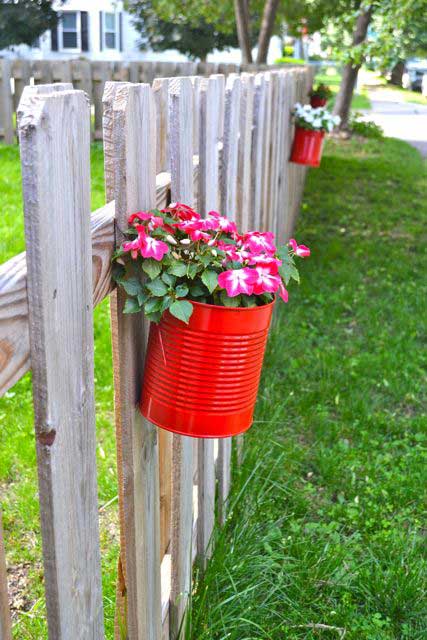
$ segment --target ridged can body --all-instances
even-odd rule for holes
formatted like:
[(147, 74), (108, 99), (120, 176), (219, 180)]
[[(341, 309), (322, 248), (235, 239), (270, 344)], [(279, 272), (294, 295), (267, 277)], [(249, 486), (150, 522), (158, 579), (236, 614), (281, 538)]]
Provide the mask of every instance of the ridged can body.
[(314, 108), (322, 107), (326, 106), (327, 102), (327, 100), (319, 97), (315, 95), (310, 98), (310, 105)]
[(140, 404), (141, 413), (150, 421), (160, 427), (176, 433), (195, 437), (214, 438), (233, 436), (246, 431), (252, 424), (263, 360), (274, 303), (253, 308), (231, 308), (192, 302), (193, 312), (188, 325), (165, 312), (159, 324), (151, 324)]
[(319, 168), (321, 159), (325, 134), (325, 131), (317, 131), (305, 129), (300, 127), (296, 127), (291, 156), (290, 161), (296, 163)]

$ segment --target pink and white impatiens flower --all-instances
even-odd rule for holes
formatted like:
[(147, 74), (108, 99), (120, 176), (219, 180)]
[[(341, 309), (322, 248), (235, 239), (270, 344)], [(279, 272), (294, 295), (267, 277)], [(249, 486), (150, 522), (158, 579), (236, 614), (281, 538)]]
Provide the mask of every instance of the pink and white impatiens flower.
[[(298, 272), (294, 263), (296, 256), (304, 258), (310, 255), (310, 249), (293, 238), (285, 245), (276, 247), (274, 233), (255, 231), (240, 233), (233, 221), (215, 211), (210, 211), (204, 218), (192, 208), (182, 203), (174, 203), (161, 210), (139, 211), (129, 216), (129, 229), (125, 232), (126, 240), (114, 257), (117, 263), (112, 276), (132, 299), (125, 306), (124, 313), (137, 313), (143, 308), (151, 321), (159, 322), (165, 309), (187, 323), (192, 313), (192, 302), (243, 308), (271, 304), (276, 297), (288, 302), (287, 284), (291, 279), (299, 281)], [(148, 259), (158, 264), (143, 263)], [(128, 279), (132, 282), (128, 287), (125, 283)], [(140, 282), (135, 284), (136, 277)]]
[(132, 259), (136, 259), (139, 253), (144, 258), (152, 258), (158, 261), (161, 261), (164, 255), (169, 252), (169, 246), (164, 242), (156, 239), (146, 234), (145, 229), (142, 225), (137, 225), (138, 237), (132, 241), (123, 243), (123, 250), (126, 252), (130, 251)]
[(229, 297), (234, 297), (241, 294), (252, 295), (254, 288), (254, 284), (257, 279), (257, 275), (254, 269), (246, 268), (248, 267), (240, 269), (231, 269), (219, 274), (218, 279), (218, 284), (220, 288), (225, 289)]
[(254, 283), (253, 293), (256, 294), (271, 293), (275, 293), (279, 288), (282, 283), (280, 276), (272, 273), (269, 265), (258, 265), (254, 270), (257, 275), (257, 279)]
[(289, 244), (291, 247), (295, 255), (299, 257), (309, 257), (310, 255), (310, 250), (307, 246), (303, 245), (298, 245), (295, 239), (294, 240), (293, 238), (289, 240)]
[(274, 254), (276, 253), (276, 248), (274, 242), (274, 234), (271, 232), (259, 233), (261, 232), (248, 232), (244, 237), (244, 244), (243, 246), (251, 251), (251, 253), (257, 254), (261, 253)]

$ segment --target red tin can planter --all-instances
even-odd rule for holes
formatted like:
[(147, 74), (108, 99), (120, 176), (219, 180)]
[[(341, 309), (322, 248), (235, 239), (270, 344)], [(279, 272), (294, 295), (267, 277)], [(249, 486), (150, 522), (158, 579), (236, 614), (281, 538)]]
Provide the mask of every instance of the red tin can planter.
[(315, 95), (310, 98), (310, 105), (314, 108), (322, 107), (326, 106), (327, 102), (327, 100), (319, 97)]
[(158, 325), (151, 324), (140, 407), (141, 413), (150, 421), (160, 427), (183, 435), (206, 438), (218, 438), (236, 435), (245, 431), (251, 426), (258, 389), (264, 354), (274, 303), (254, 308), (231, 308), (192, 302), (194, 309), (188, 326), (166, 311)]
[(325, 133), (324, 131), (317, 131), (305, 129), (300, 127), (296, 127), (291, 156), (290, 161), (296, 163), (315, 167), (319, 167), (321, 158)]

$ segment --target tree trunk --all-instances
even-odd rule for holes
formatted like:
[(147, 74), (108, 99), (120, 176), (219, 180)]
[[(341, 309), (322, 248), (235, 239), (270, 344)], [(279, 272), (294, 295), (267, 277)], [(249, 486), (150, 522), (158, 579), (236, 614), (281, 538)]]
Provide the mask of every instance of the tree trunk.
[[(334, 110), (334, 114), (340, 116), (341, 120), (340, 129), (344, 130), (348, 128), (348, 123), (352, 98), (356, 84), (358, 74), (361, 64), (354, 65), (350, 62), (344, 68), (343, 74), (338, 94), (335, 103)], [(372, 15), (372, 6), (358, 16), (355, 29), (353, 36), (353, 46), (361, 44), (366, 38), (368, 28)]]
[(274, 27), (277, 10), (279, 4), (279, 0), (266, 0), (264, 8), (258, 42), (257, 64), (265, 64), (267, 61), (268, 50)]
[(391, 72), (391, 76), (390, 80), (391, 84), (402, 87), (402, 79), (405, 65), (404, 61), (398, 61), (393, 68)]
[(234, 4), (238, 39), (242, 57), (242, 64), (251, 64), (253, 61), (252, 56), (250, 32), (250, 22), (249, 15), (248, 0), (234, 0)]

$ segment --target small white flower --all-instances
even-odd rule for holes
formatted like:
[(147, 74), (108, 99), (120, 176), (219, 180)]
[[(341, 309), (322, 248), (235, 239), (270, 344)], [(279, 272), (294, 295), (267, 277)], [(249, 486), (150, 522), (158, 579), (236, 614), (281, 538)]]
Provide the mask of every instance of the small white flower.
[(191, 244), (191, 240), (187, 238), (180, 240), (180, 244), (185, 245), (187, 245)]
[(322, 120), (319, 118), (317, 118), (313, 120), (312, 124), (314, 129), (321, 129), (322, 127)]
[(166, 240), (170, 243), (176, 245), (177, 245), (177, 241), (175, 239), (172, 235), (168, 234), (166, 237)]

